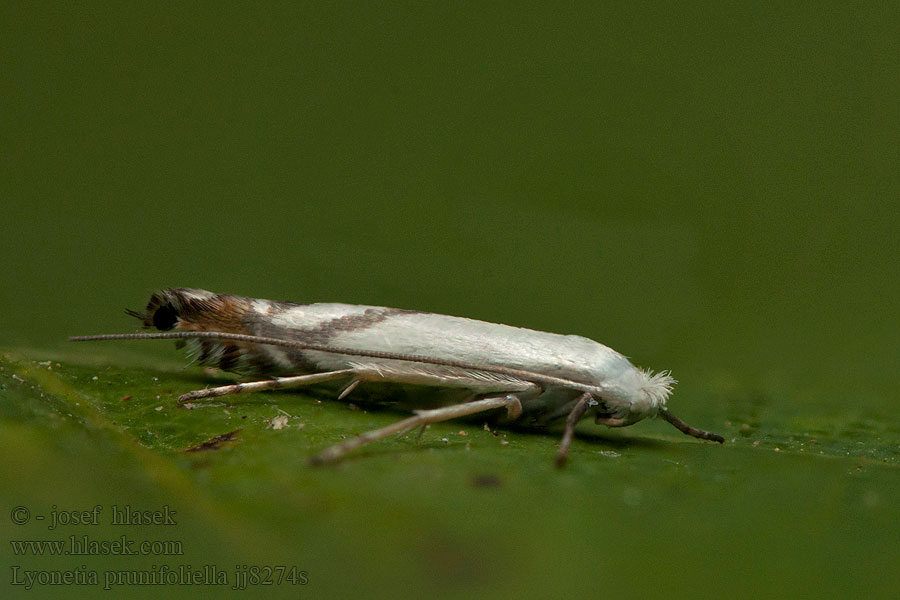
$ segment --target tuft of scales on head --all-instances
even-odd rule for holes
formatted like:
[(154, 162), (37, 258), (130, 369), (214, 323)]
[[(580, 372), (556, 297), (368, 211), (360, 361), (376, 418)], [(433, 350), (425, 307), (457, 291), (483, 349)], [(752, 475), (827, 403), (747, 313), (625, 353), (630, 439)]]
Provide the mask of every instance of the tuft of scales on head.
[(644, 384), (640, 387), (649, 397), (651, 401), (659, 407), (664, 409), (668, 398), (677, 382), (671, 375), (671, 372), (667, 370), (654, 373), (650, 370), (641, 368), (640, 372), (644, 380)]
[(646, 418), (652, 418), (667, 410), (667, 401), (676, 382), (669, 371), (654, 372), (634, 366), (624, 356), (618, 355), (619, 360), (615, 368), (611, 368), (601, 396), (606, 406), (605, 414), (613, 419), (605, 422), (609, 426), (626, 426)]

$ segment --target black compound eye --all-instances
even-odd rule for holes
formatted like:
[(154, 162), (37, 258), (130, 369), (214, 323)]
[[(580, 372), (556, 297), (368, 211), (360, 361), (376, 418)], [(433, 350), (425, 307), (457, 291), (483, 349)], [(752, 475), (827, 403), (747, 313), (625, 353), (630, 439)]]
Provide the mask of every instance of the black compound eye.
[(169, 306), (163, 306), (158, 308), (153, 315), (153, 326), (160, 330), (168, 330), (172, 329), (178, 320), (177, 314), (173, 308)]

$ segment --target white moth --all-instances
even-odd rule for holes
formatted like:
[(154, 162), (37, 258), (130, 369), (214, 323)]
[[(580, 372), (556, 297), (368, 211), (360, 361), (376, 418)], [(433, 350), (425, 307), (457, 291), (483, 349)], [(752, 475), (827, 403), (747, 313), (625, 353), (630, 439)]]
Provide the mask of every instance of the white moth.
[(667, 400), (675, 382), (668, 372), (653, 373), (635, 367), (625, 356), (602, 344), (580, 336), (555, 334), (452, 316), (401, 309), (333, 303), (301, 304), (249, 298), (186, 288), (160, 290), (151, 297), (145, 312), (126, 311), (160, 332), (72, 337), (73, 341), (128, 339), (177, 339), (196, 362), (266, 379), (188, 392), (178, 399), (181, 404), (236, 393), (345, 381), (339, 400), (355, 389), (377, 382), (413, 386), (424, 400), (429, 390), (442, 391), (440, 407), (413, 411), (415, 415), (386, 427), (373, 430), (331, 447), (311, 458), (314, 463), (333, 461), (366, 443), (441, 421), (488, 412), (503, 414), (501, 422), (542, 427), (565, 418), (565, 428), (556, 463), (563, 465), (578, 421), (590, 413), (597, 423), (611, 427), (627, 426), (649, 417), (660, 416), (687, 435), (722, 443), (722, 436), (687, 425), (668, 411)]

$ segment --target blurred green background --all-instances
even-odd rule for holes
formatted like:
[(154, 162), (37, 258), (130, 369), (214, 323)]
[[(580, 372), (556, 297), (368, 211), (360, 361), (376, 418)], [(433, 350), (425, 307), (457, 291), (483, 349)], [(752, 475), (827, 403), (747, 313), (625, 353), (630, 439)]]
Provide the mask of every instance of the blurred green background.
[[(888, 597), (896, 594), (900, 479), (898, 257), (900, 7), (890, 3), (434, 3), (5, 4), (0, 10), (0, 194), (3, 210), (0, 282), (0, 411), (3, 595), (26, 593), (10, 569), (149, 568), (148, 557), (59, 559), (13, 556), (8, 540), (120, 535), (116, 527), (73, 528), (59, 535), (5, 518), (11, 507), (25, 505), (33, 512), (129, 503), (145, 510), (168, 503), (184, 515), (176, 530), (188, 550), (170, 564), (295, 564), (309, 572), (309, 584), (219, 593), (322, 597), (428, 595), (444, 596), (582, 594), (654, 597), (787, 595)], [(558, 436), (507, 432), (504, 445), (477, 424), (434, 426), (419, 445), (393, 440), (335, 469), (308, 469), (303, 456), (338, 439), (397, 419), (397, 414), (354, 411), (339, 403), (316, 404), (301, 394), (256, 395), (229, 409), (174, 411), (173, 397), (217, 379), (188, 369), (168, 343), (69, 346), (68, 335), (133, 331), (123, 307), (142, 308), (152, 290), (183, 285), (264, 298), (375, 304), (454, 314), (598, 339), (652, 369), (671, 369), (680, 382), (669, 406), (687, 422), (727, 435), (724, 448), (690, 440), (660, 421), (613, 432), (584, 423), (567, 472), (551, 467)], [(230, 430), (240, 419), (241, 441), (196, 456), (180, 450)], [(266, 429), (273, 398), (302, 428)], [(128, 587), (134, 597), (197, 593), (191, 586)], [(69, 596), (96, 593), (93, 587), (43, 586), (39, 592)]]

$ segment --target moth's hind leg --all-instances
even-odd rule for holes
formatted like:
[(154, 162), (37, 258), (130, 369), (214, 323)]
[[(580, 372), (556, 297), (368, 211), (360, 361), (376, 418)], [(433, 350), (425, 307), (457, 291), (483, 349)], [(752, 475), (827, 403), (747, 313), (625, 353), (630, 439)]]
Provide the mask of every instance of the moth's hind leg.
[(315, 384), (342, 378), (351, 377), (356, 373), (356, 369), (351, 368), (313, 374), (273, 378), (259, 381), (240, 383), (223, 386), (192, 391), (182, 395), (178, 399), (178, 404), (204, 399), (239, 393), (253, 392), (270, 389), (281, 389)]
[(436, 409), (416, 411), (416, 415), (381, 428), (369, 431), (342, 443), (330, 447), (310, 458), (310, 463), (316, 465), (337, 460), (346, 454), (364, 445), (391, 435), (403, 433), (418, 427), (423, 427), (430, 424), (470, 415), (498, 408), (507, 408), (509, 419), (514, 420), (522, 414), (522, 405), (517, 395), (509, 395), (490, 397)]

